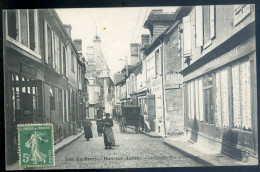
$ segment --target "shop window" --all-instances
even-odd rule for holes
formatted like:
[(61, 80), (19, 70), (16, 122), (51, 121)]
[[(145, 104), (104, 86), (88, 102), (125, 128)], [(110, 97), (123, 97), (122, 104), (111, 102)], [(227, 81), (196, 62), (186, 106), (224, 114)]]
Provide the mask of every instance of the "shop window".
[(220, 79), (221, 94), (220, 92), (221, 98), (221, 103), (222, 119), (222, 126), (224, 127), (228, 127), (229, 125), (229, 94), (228, 88), (229, 86), (228, 81), (229, 83), (228, 76), (228, 67), (226, 67), (220, 70), (220, 75), (221, 81)]
[(17, 24), (17, 15), (15, 10), (8, 10), (7, 13), (8, 30), (8, 36), (15, 40), (16, 40), (18, 35)]
[(55, 110), (55, 95), (54, 88), (52, 87), (49, 88), (50, 103), (50, 110)]
[(251, 121), (251, 114), (252, 116), (251, 105), (252, 101), (251, 100), (251, 90), (250, 61), (246, 59), (232, 65), (232, 88), (233, 108), (233, 116), (232, 127), (235, 128), (241, 129), (246, 131), (250, 131), (252, 130)]
[(214, 124), (214, 116), (213, 93), (213, 87), (212, 89), (213, 83), (213, 78), (212, 74), (208, 74), (203, 77), (203, 91), (204, 109), (205, 123), (212, 124)]
[(21, 107), (20, 102), (21, 104), (20, 93), (20, 89), (19, 85), (20, 81), (20, 77), (19, 76), (15, 74), (11, 74), (12, 76), (12, 95), (13, 109), (20, 109)]

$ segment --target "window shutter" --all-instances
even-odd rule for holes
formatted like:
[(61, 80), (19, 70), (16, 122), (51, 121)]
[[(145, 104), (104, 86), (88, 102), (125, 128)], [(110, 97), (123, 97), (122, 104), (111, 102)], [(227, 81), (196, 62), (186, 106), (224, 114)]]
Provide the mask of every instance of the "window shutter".
[(48, 23), (44, 22), (44, 39), (45, 43), (44, 41), (45, 47), (45, 61), (48, 65), (48, 36), (46, 35), (48, 35), (47, 31), (48, 33), (47, 28), (47, 24)]
[(64, 46), (61, 41), (60, 48), (60, 70), (61, 74), (64, 74), (63, 65), (63, 48)]
[(196, 47), (202, 46), (203, 44), (203, 11), (202, 6), (196, 6), (196, 12), (195, 10), (196, 14)]
[(203, 6), (203, 18), (204, 26), (203, 24), (204, 28), (203, 29), (204, 33), (203, 38), (204, 36), (204, 44), (207, 44), (210, 39), (210, 10), (209, 6)]
[(182, 55), (186, 56), (190, 56), (191, 54), (191, 24), (190, 15), (183, 18), (183, 30), (184, 38), (183, 43), (184, 41), (183, 46), (184, 52), (183, 52), (184, 54)]
[(51, 31), (52, 41), (52, 66), (55, 70), (55, 58), (54, 45), (54, 35), (53, 31)]
[(210, 7), (210, 37), (211, 39), (215, 37), (215, 7), (216, 6), (212, 5)]

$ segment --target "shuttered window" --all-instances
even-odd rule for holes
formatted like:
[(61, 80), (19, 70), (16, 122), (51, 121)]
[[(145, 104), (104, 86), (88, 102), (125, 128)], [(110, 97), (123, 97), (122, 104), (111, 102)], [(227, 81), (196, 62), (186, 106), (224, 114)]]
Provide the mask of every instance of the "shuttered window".
[(246, 5), (245, 4), (241, 5), (234, 5), (234, 24), (235, 26), (242, 22), (245, 18), (251, 14), (251, 6), (250, 4)]
[(189, 16), (183, 17), (183, 35), (184, 33), (183, 37), (184, 36), (183, 40), (184, 38), (183, 43), (183, 53), (184, 57), (190, 56), (191, 54), (191, 40), (192, 42), (191, 35), (191, 23), (190, 14)]
[(196, 26), (195, 31), (196, 29), (196, 37), (195, 35), (196, 41), (196, 47), (202, 46), (203, 44), (203, 10), (202, 6), (196, 6), (195, 11), (196, 15), (195, 13), (196, 17), (195, 18)]
[(203, 26), (204, 30), (204, 41), (203, 41), (205, 45), (210, 39), (210, 15), (209, 17), (210, 13), (210, 9), (209, 6), (203, 6), (203, 15), (204, 13), (203, 17), (204, 27)]
[(211, 44), (211, 40), (215, 38), (216, 34), (215, 36), (215, 6), (213, 5), (209, 5), (211, 6), (196, 6), (195, 11), (195, 30), (196, 34), (195, 35), (196, 43), (196, 47), (204, 46), (204, 48), (206, 48)]

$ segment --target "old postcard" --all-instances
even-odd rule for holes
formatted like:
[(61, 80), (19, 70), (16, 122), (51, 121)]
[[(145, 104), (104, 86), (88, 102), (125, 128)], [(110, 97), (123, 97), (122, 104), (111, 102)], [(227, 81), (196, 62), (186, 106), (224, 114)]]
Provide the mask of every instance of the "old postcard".
[(4, 75), (6, 163), (6, 170), (43, 169), (99, 169), (124, 168), (181, 167), (226, 166), (237, 166), (258, 165), (258, 128), (256, 72), (255, 4), (224, 5), (105, 8), (29, 9), (3, 10)]

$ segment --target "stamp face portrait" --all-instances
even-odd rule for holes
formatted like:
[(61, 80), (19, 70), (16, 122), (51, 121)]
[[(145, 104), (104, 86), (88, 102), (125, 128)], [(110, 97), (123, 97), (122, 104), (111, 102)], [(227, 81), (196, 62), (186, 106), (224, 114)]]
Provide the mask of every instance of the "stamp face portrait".
[(50, 166), (54, 166), (54, 156), (53, 135), (53, 125), (51, 124), (21, 124), (23, 125), (18, 125), (18, 130), (19, 158), (19, 162), (21, 167), (31, 167)]

